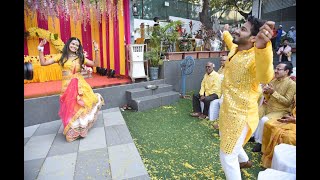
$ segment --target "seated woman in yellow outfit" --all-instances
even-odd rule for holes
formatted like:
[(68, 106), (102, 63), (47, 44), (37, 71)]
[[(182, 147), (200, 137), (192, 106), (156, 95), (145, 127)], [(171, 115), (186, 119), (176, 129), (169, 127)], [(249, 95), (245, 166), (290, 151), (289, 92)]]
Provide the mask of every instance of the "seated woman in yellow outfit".
[[(274, 148), (277, 145), (283, 143), (292, 145), (296, 145), (296, 107), (294, 102), (294, 107), (291, 114), (283, 116), (281, 119), (272, 119), (266, 122), (264, 126), (263, 136), (262, 143), (262, 163), (263, 167), (268, 168), (270, 168), (272, 160)], [(296, 98), (294, 95), (294, 99), (296, 102), (295, 98)]]
[(60, 106), (59, 115), (64, 126), (63, 134), (66, 135), (66, 140), (70, 142), (80, 137), (85, 137), (88, 131), (93, 125), (96, 120), (98, 112), (104, 103), (104, 100), (100, 94), (94, 93), (92, 89), (80, 73), (82, 65), (95, 66), (99, 66), (99, 56), (97, 43), (93, 42), (96, 58), (94, 61), (88, 60), (85, 56), (83, 48), (79, 39), (75, 37), (71, 37), (64, 46), (61, 56), (54, 59), (45, 59), (43, 51), (47, 41), (43, 39), (38, 46), (40, 62), (42, 66), (50, 65), (57, 62), (60, 65), (62, 73), (62, 87), (60, 97)]

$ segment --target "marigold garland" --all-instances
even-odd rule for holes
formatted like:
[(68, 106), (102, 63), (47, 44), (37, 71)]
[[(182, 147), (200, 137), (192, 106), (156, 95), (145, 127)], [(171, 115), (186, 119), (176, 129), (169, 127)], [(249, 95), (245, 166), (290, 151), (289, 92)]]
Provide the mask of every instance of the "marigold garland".
[[(39, 64), (40, 66), (40, 61), (39, 56), (32, 56), (24, 55), (24, 62), (29, 62), (33, 64)], [(50, 59), (56, 59), (58, 55), (60, 58), (61, 54), (48, 54), (50, 55), (45, 55), (44, 58), (45, 60)]]
[[(30, 27), (25, 33), (25, 38), (36, 37), (43, 39), (45, 39), (53, 45), (59, 52), (60, 53), (55, 54), (44, 55), (45, 60), (50, 59), (56, 59), (56, 56), (61, 56), (62, 50), (65, 44), (64, 43), (58, 36), (58, 34), (51, 33), (50, 31), (36, 27)], [(33, 64), (40, 64), (40, 61), (39, 56), (32, 56), (24, 55), (24, 62), (29, 62)]]
[(63, 48), (65, 44), (64, 43), (58, 36), (58, 34), (51, 33), (50, 31), (40, 28), (36, 27), (33, 27), (29, 28), (25, 34), (26, 34), (27, 38), (30, 37), (37, 37), (43, 39), (45, 39), (52, 44), (55, 48), (56, 49), (61, 53)]

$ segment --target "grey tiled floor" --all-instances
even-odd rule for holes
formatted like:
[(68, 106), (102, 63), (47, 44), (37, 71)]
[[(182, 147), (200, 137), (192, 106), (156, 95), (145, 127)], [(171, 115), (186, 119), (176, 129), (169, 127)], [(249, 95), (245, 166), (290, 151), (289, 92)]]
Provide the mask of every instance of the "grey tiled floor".
[(103, 180), (108, 179), (113, 180), (132, 179), (150, 179), (145, 167), (135, 145), (125, 122), (120, 112), (119, 108), (112, 108), (99, 112), (97, 121), (89, 131), (87, 137), (70, 142), (66, 141), (65, 137), (62, 133), (63, 127), (61, 120), (58, 120), (50, 122), (27, 127), (24, 128), (24, 180), (30, 180), (38, 179), (41, 180), (66, 180), (99, 179)]

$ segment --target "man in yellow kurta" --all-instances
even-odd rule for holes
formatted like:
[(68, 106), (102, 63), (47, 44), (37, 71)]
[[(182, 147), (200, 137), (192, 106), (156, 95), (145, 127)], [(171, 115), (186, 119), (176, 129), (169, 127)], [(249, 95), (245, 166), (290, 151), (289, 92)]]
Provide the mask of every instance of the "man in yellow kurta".
[(252, 150), (254, 152), (260, 152), (262, 143), (264, 126), (266, 122), (272, 119), (279, 119), (284, 115), (290, 113), (292, 109), (292, 105), (294, 101), (294, 96), (296, 93), (296, 84), (290, 77), (292, 72), (293, 66), (291, 62), (286, 61), (284, 62), (280, 62), (275, 69), (275, 77), (268, 85), (264, 86), (263, 91), (264, 96), (267, 102), (267, 103), (262, 105), (259, 109), (259, 118), (260, 118), (258, 126), (254, 134), (254, 138), (257, 143)]
[[(193, 111), (190, 115), (194, 117), (200, 117), (198, 118), (203, 119), (207, 118), (210, 104), (210, 102), (214, 100), (219, 98), (221, 94), (221, 79), (219, 74), (215, 71), (214, 70), (214, 65), (212, 62), (208, 62), (205, 67), (206, 68), (206, 72), (201, 83), (201, 87), (199, 93), (195, 94), (193, 94), (193, 101), (192, 99), (193, 105)], [(201, 100), (204, 104), (203, 112), (201, 114), (200, 104)]]
[(257, 127), (259, 119), (258, 113), (259, 83), (265, 84), (270, 82), (274, 75), (273, 66), (273, 57), (272, 46), (270, 40), (273, 34), (272, 30), (275, 23), (271, 21), (265, 22), (250, 15), (246, 22), (238, 29), (233, 34), (233, 38), (228, 31), (229, 25), (224, 26), (223, 38), (230, 52), (228, 54), (228, 61), (225, 66), (224, 78), (222, 82), (222, 87), (223, 101), (220, 108), (219, 120), (220, 140), (220, 161), (227, 180), (241, 180), (241, 174), (240, 169), (253, 166), (243, 148)]
[(225, 63), (228, 58), (228, 56), (224, 55), (220, 57), (220, 61), (221, 65), (218, 71), (217, 70), (218, 73), (223, 75), (224, 74), (225, 64)]

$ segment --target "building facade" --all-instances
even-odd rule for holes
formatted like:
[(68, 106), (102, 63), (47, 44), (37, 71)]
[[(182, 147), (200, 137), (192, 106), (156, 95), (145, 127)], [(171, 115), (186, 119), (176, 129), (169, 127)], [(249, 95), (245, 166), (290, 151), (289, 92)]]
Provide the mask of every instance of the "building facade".
[(296, 27), (296, 0), (253, 0), (253, 4), (252, 13), (255, 17), (258, 17), (262, 19), (275, 21), (276, 25), (276, 27), (281, 24), (286, 32), (290, 29), (291, 25)]

